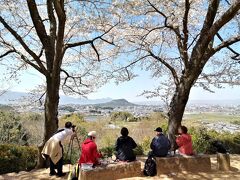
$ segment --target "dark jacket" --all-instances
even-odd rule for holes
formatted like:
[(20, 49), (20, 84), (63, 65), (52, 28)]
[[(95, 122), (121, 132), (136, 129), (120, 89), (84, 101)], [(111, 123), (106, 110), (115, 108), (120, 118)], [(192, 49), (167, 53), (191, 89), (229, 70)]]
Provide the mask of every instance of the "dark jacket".
[(167, 137), (166, 137), (162, 134), (160, 134), (160, 135), (153, 138), (150, 146), (153, 151), (154, 156), (161, 157), (167, 156), (168, 151), (170, 148), (170, 143)]
[(121, 160), (122, 161), (132, 161), (136, 160), (136, 157), (133, 151), (133, 149), (137, 147), (137, 145), (133, 139), (131, 137), (127, 136), (126, 137), (122, 136), (118, 138), (116, 142), (115, 149), (117, 152), (117, 159)]

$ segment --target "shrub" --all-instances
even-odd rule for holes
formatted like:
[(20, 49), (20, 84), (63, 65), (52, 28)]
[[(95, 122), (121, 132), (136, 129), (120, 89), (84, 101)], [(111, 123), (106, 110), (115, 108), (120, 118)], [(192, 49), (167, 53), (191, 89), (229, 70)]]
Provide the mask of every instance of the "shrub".
[(240, 154), (240, 133), (237, 133), (233, 134), (226, 132), (222, 132), (224, 133), (219, 133), (213, 138), (212, 139), (222, 142), (222, 143), (230, 153), (235, 154)]
[(60, 118), (60, 124), (63, 128), (65, 123), (65, 122), (70, 121), (75, 125), (77, 126), (81, 123), (84, 122), (84, 116), (82, 114), (78, 113), (69, 113), (71, 114), (67, 114)]
[(101, 153), (104, 154), (104, 157), (110, 157), (114, 154), (115, 148), (116, 147), (112, 145), (112, 146), (105, 147), (100, 149)]
[(208, 134), (207, 135), (207, 130), (203, 128), (190, 128), (189, 131), (190, 135), (191, 133), (192, 138), (193, 148), (196, 153), (204, 153), (208, 152), (209, 148), (210, 148), (210, 144), (209, 142), (210, 138)]
[(151, 138), (149, 136), (145, 136), (143, 139), (141, 144), (140, 145), (142, 148), (145, 154), (147, 154), (150, 150)]
[(63, 162), (65, 164), (76, 164), (78, 161), (80, 157), (81, 152), (81, 148), (79, 148), (77, 143), (74, 139), (72, 147), (70, 144), (64, 146)]
[(236, 125), (240, 125), (240, 121), (238, 120), (234, 120), (236, 121), (232, 121), (231, 123)]
[(26, 130), (23, 126), (20, 120), (20, 116), (19, 116), (13, 112), (10, 112), (0, 111), (0, 135), (1, 133), (0, 139), (0, 143), (12, 143), (24, 145), (28, 144), (28, 142), (29, 136)]
[(143, 155), (144, 153), (144, 152), (142, 147), (139, 143), (136, 148), (133, 150), (135, 155)]
[(12, 172), (18, 172), (24, 170), (29, 170), (33, 169), (36, 165), (37, 161), (37, 157), (38, 151), (36, 147), (21, 146), (10, 144), (1, 144), (0, 147), (0, 174), (2, 174)]
[(59, 106), (59, 110), (68, 111), (69, 112), (73, 112), (77, 110), (73, 107), (71, 106), (70, 106)]
[(220, 133), (213, 130), (209, 130), (209, 131), (203, 128), (191, 128), (190, 127), (189, 132), (192, 136), (193, 147), (196, 153), (208, 153), (213, 154), (211, 153), (216, 153), (216, 147), (214, 147), (213, 142), (217, 141), (221, 143), (227, 150), (229, 152), (233, 154), (240, 154), (240, 133), (236, 133), (232, 134), (227, 132), (222, 132)]
[(134, 118), (134, 117), (131, 113), (127, 112), (113, 112), (114, 113), (111, 113), (110, 117), (112, 122), (113, 121), (124, 121), (128, 122), (129, 120), (133, 120)]
[(32, 112), (27, 112), (29, 113), (24, 113), (20, 114), (20, 120), (23, 126), (26, 130), (29, 137), (28, 142), (31, 145), (37, 145), (41, 143), (43, 138), (44, 130), (44, 115), (42, 112), (41, 114)]

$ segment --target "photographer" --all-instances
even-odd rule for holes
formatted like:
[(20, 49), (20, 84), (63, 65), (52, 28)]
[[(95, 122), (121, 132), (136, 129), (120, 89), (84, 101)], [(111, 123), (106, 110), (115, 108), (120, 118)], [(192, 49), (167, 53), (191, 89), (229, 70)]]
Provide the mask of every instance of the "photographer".
[[(64, 176), (67, 174), (62, 172), (63, 162), (63, 147), (61, 143), (64, 140), (68, 137), (74, 138), (72, 137), (76, 136), (75, 130), (75, 126), (70, 122), (66, 122), (65, 124), (65, 128), (58, 130), (46, 143), (42, 151), (42, 153), (44, 158), (49, 157), (50, 161), (50, 176), (55, 175), (59, 176), (58, 177)], [(57, 174), (55, 171), (55, 166), (57, 166)]]

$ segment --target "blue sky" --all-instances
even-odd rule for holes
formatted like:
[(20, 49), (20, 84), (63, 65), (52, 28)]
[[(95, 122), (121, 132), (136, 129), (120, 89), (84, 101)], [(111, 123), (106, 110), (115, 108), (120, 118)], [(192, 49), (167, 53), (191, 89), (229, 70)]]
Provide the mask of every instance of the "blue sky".
[[(149, 75), (145, 72), (144, 72), (131, 81), (125, 82), (118, 85), (112, 82), (107, 84), (102, 87), (96, 92), (88, 95), (88, 99), (96, 99), (109, 97), (115, 99), (124, 98), (128, 100), (133, 102), (146, 101), (158, 101), (159, 98), (148, 99), (142, 96), (137, 96), (146, 90), (154, 89), (158, 85), (156, 79), (151, 79)], [(240, 86), (232, 88), (227, 86), (223, 89), (214, 89), (216, 93), (211, 93), (206, 91), (201, 88), (192, 88), (190, 95), (190, 100), (231, 100), (240, 99)], [(1, 83), (1, 88), (5, 87), (9, 87), (9, 90), (13, 91), (17, 91), (24, 92), (29, 91), (38, 85), (44, 82), (44, 77), (35, 71), (30, 71), (30, 70), (22, 74), (20, 78), (21, 82), (20, 83), (12, 82)], [(2, 73), (1, 69), (0, 70)]]

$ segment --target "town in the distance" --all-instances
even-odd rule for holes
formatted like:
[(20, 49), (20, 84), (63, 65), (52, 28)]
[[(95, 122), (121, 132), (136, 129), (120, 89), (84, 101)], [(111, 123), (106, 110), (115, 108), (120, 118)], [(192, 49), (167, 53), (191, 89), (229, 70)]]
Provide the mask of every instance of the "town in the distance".
[[(162, 103), (154, 101), (142, 102), (136, 102), (132, 103), (124, 99), (115, 99), (107, 98), (94, 100), (86, 99), (82, 99), (65, 96), (61, 96), (60, 99), (59, 112), (59, 116), (60, 116), (72, 113), (79, 113), (84, 116), (84, 120), (89, 121), (93, 121), (110, 116), (113, 112), (128, 112), (132, 114), (136, 118), (148, 117), (151, 113), (158, 112), (166, 113), (167, 111), (166, 106)], [(240, 100), (210, 101), (198, 100), (192, 101), (190, 100), (187, 105), (184, 117), (188, 117), (190, 115), (196, 115), (200, 116), (198, 120), (201, 124), (210, 129), (213, 129), (218, 131), (223, 130), (227, 131), (231, 133), (240, 132), (240, 125), (237, 123), (215, 122), (213, 123), (206, 121), (204, 115), (201, 118), (201, 115), (205, 113), (212, 114), (219, 114), (233, 116), (240, 116)], [(44, 108), (42, 103), (41, 106), (38, 102), (32, 103), (23, 103), (25, 98), (25, 102), (29, 102), (26, 97), (27, 93), (8, 92), (1, 97), (0, 98), (0, 103), (2, 107), (7, 107), (11, 108), (20, 113), (31, 112), (44, 113)]]

